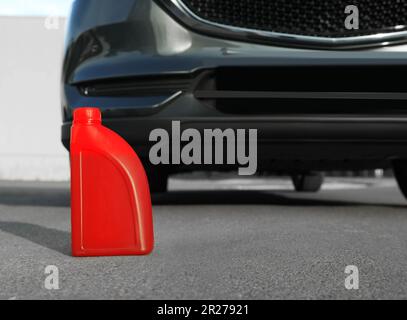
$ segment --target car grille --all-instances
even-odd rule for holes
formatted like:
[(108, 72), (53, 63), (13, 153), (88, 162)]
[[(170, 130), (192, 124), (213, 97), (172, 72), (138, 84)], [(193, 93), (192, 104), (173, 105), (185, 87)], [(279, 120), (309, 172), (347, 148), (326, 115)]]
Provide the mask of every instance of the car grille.
[[(352, 1), (346, 0), (180, 0), (197, 16), (210, 22), (233, 27), (304, 36), (337, 38), (361, 36), (405, 30), (407, 29), (407, 0), (356, 0)], [(345, 25), (345, 8), (349, 5), (356, 5), (359, 10), (359, 30), (346, 30)]]
[(407, 90), (403, 82), (398, 79), (407, 72), (407, 67), (386, 65), (360, 66), (343, 65), (341, 66), (287, 66), (265, 67), (224, 67), (209, 71), (201, 77), (193, 91), (195, 98), (212, 108), (216, 109), (226, 114), (273, 115), (304, 115), (308, 114), (331, 115), (374, 115), (407, 114)]

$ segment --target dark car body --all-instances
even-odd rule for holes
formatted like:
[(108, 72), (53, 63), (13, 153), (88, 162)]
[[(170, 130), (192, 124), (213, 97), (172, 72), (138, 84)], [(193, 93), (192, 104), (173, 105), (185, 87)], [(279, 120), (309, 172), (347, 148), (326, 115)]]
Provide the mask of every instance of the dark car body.
[[(404, 79), (407, 72), (407, 26), (406, 2), (381, 1), (355, 1), (361, 5), (361, 30), (344, 31), (339, 22), (346, 18), (342, 7), (328, 7), (339, 19), (313, 30), (310, 23), (298, 13), (295, 21), (290, 21), (288, 11), (304, 2), (292, 0), (286, 2), (276, 1), (280, 7), (287, 3), (292, 5), (279, 13), (277, 22), (263, 21), (267, 16), (247, 7), (252, 2), (265, 6), (268, 1), (256, 0), (217, 1), (209, 0), (184, 1), (172, 0), (75, 0), (68, 28), (63, 73), (63, 112), (62, 141), (68, 149), (73, 109), (82, 106), (96, 106), (102, 108), (104, 124), (124, 137), (133, 146), (148, 168), (149, 133), (156, 128), (170, 128), (172, 120), (180, 120), (183, 128), (258, 128), (258, 166), (260, 171), (275, 171), (287, 173), (337, 169), (368, 169), (389, 167), (394, 160), (407, 158), (407, 86)], [(177, 172), (192, 169), (180, 165), (160, 169), (169, 172)], [(371, 22), (363, 30), (363, 19), (368, 15)], [(245, 19), (239, 13), (253, 13), (253, 17)], [(312, 0), (318, 6), (322, 0)], [(214, 167), (202, 167), (212, 171)]]

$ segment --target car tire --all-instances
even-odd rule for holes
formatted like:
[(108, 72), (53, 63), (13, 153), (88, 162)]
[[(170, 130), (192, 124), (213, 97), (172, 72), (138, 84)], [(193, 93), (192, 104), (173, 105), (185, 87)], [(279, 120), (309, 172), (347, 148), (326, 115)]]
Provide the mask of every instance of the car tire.
[(395, 160), (393, 163), (393, 170), (395, 178), (398, 184), (400, 190), (406, 199), (407, 197), (407, 160)]
[(308, 174), (300, 174), (292, 176), (292, 181), (296, 191), (299, 192), (317, 192), (320, 190), (324, 180), (324, 175), (321, 173), (310, 173)]
[(149, 184), (151, 194), (162, 193), (164, 193), (168, 191), (168, 183), (169, 173), (167, 170), (159, 168), (160, 167), (146, 167), (146, 172)]

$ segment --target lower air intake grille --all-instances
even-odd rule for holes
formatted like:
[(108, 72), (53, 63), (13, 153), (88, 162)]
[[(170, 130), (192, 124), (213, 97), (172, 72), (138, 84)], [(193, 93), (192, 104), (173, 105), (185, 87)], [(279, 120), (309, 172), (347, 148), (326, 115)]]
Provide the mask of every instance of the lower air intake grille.
[(383, 66), (371, 66), (361, 67), (351, 66), (325, 67), (308, 66), (298, 67), (230, 67), (220, 68), (206, 74), (195, 89), (194, 94), (196, 98), (224, 113), (233, 114), (292, 114), (359, 114), (364, 115), (407, 114), (407, 87), (400, 79), (407, 71), (407, 67)]

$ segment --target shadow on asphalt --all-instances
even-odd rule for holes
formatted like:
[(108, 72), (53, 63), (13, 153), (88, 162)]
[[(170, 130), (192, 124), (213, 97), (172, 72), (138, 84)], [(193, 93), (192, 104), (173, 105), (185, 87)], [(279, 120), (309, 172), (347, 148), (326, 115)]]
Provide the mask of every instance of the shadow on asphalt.
[[(354, 201), (345, 201), (339, 200), (300, 198), (303, 196), (294, 192), (262, 191), (234, 191), (217, 190), (213, 191), (176, 191), (163, 194), (157, 194), (153, 196), (153, 204), (158, 205), (239, 205), (243, 204), (254, 205), (311, 206), (376, 206), (390, 208), (406, 208), (407, 205), (366, 203)], [(17, 206), (70, 207), (70, 202), (69, 187), (58, 185), (54, 187), (52, 185), (12, 186), (8, 186), (0, 185), (0, 204), (6, 205)], [(70, 245), (70, 233), (68, 232), (23, 222), (3, 221), (0, 220), (0, 231), (2, 231), (22, 238), (65, 255), (70, 256), (71, 252)]]
[(404, 208), (407, 206), (394, 204), (377, 204), (354, 201), (322, 199), (316, 199), (318, 194), (311, 193), (314, 198), (302, 198), (301, 195), (311, 195), (304, 193), (297, 193), (293, 191), (260, 191), (234, 190), (232, 191), (221, 190), (217, 191), (179, 191), (162, 194), (153, 195), (153, 204), (156, 205), (240, 205), (269, 205), (292, 206), (378, 206), (400, 208)]
[[(298, 206), (358, 206), (369, 205), (391, 207), (406, 207), (402, 205), (392, 204), (376, 204), (354, 201), (322, 199), (316, 199), (317, 193), (313, 199), (307, 198), (303, 198), (302, 195), (291, 191), (237, 190), (216, 190), (212, 191), (174, 191), (164, 194), (157, 194), (153, 195), (152, 200), (154, 205), (232, 205), (240, 205), (244, 204), (251, 205), (275, 205)], [(17, 186), (7, 186), (0, 185), (0, 204), (16, 206), (35, 206), (58, 207), (70, 207), (70, 194), (68, 185), (53, 187), (49, 185)]]
[(26, 239), (43, 247), (45, 247), (63, 254), (66, 255), (70, 255), (71, 253), (70, 245), (71, 237), (69, 232), (62, 231), (28, 223), (14, 222), (4, 221), (0, 221), (0, 230), (7, 233)]
[(16, 206), (39, 206), (62, 207), (70, 207), (70, 193), (68, 187), (60, 186), (37, 185), (19, 186), (21, 185), (0, 185), (0, 204)]

